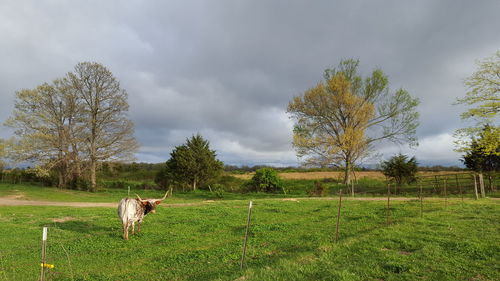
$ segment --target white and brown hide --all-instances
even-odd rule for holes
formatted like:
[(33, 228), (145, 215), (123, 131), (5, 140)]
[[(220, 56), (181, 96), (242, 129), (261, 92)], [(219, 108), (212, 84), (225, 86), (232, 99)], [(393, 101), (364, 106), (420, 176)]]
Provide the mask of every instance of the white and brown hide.
[(160, 199), (141, 199), (138, 194), (136, 198), (124, 198), (119, 202), (118, 209), (118, 215), (122, 223), (123, 231), (123, 238), (128, 241), (128, 234), (130, 226), (132, 226), (132, 234), (135, 234), (135, 222), (139, 223), (138, 224), (138, 232), (140, 232), (140, 227), (143, 220), (145, 216), (149, 213), (156, 213), (156, 207), (168, 196), (168, 190), (164, 197)]

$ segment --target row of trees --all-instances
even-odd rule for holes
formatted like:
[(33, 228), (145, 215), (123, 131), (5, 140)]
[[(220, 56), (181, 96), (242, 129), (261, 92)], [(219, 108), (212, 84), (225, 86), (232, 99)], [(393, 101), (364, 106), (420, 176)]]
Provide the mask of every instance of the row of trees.
[(462, 120), (472, 123), (472, 125), (468, 127), (460, 129), (455, 132), (457, 151), (465, 153), (462, 160), (467, 168), (477, 171), (483, 172), (496, 171), (500, 171), (500, 126), (499, 122), (500, 102), (500, 51), (497, 51), (495, 55), (477, 62), (478, 70), (465, 80), (465, 84), (469, 90), (463, 98), (457, 99), (457, 104), (463, 104), (470, 107), (461, 115)]
[[(400, 144), (407, 143), (411, 146), (417, 145), (416, 130), (419, 123), (416, 108), (420, 102), (402, 88), (391, 93), (387, 76), (379, 69), (374, 70), (369, 77), (362, 77), (358, 72), (359, 60), (348, 59), (341, 61), (337, 68), (325, 70), (324, 80), (293, 99), (288, 106), (288, 112), (295, 123), (294, 129), (293, 144), (299, 157), (303, 159), (305, 164), (322, 167), (335, 166), (345, 168), (345, 184), (349, 183), (353, 166), (366, 157), (373, 156), (374, 146), (377, 142), (387, 141)], [(470, 88), (465, 97), (458, 99), (457, 103), (473, 106), (462, 114), (462, 119), (475, 121), (473, 126), (457, 130), (456, 135), (457, 151), (464, 152), (463, 162), (470, 169), (482, 171), (499, 170), (500, 144), (500, 127), (498, 123), (498, 113), (500, 109), (500, 51), (494, 55), (478, 63), (479, 69), (470, 77), (465, 80), (465, 85)]]
[(39, 163), (48, 170), (56, 171), (58, 178), (58, 187), (65, 187), (80, 180), (86, 175), (92, 191), (96, 186), (96, 170), (98, 161), (130, 159), (138, 146), (133, 136), (133, 124), (128, 118), (127, 114), (128, 110), (127, 93), (121, 87), (119, 82), (107, 68), (98, 63), (84, 62), (76, 65), (73, 71), (68, 73), (63, 77), (38, 86), (33, 89), (26, 89), (16, 92), (15, 107), (13, 114), (4, 125), (14, 128), (16, 137), (8, 141), (7, 148), (8, 157), (20, 162), (30, 161)]
[[(131, 158), (138, 145), (133, 136), (133, 124), (126, 116), (128, 109), (127, 94), (110, 71), (100, 64), (85, 62), (79, 64), (62, 78), (41, 85), (33, 89), (17, 91), (14, 112), (5, 124), (15, 129), (16, 138), (0, 143), (0, 157), (7, 153), (10, 158), (20, 161), (35, 161), (43, 164), (46, 168), (57, 172), (59, 186), (64, 187), (88, 175), (91, 189), (95, 189), (97, 163), (103, 161), (126, 160)], [(324, 80), (289, 102), (287, 110), (295, 124), (293, 134), (293, 145), (305, 164), (321, 167), (339, 166), (345, 170), (344, 183), (349, 184), (353, 167), (364, 158), (374, 155), (374, 145), (380, 142), (407, 143), (411, 146), (417, 145), (416, 129), (419, 125), (417, 108), (419, 101), (402, 88), (395, 91), (390, 90), (388, 77), (379, 69), (373, 70), (370, 76), (364, 77), (359, 73), (359, 60), (349, 59), (341, 61), (337, 68), (325, 70)], [(464, 113), (461, 118), (475, 120), (475, 126), (457, 130), (457, 150), (465, 153), (463, 160), (467, 167), (477, 170), (498, 170), (500, 153), (500, 128), (498, 124), (500, 77), (500, 51), (494, 56), (479, 63), (479, 70), (465, 81), (470, 90), (465, 97), (456, 102), (474, 106)], [(163, 186), (175, 184), (189, 185), (194, 191), (201, 185), (208, 184), (223, 171), (223, 163), (216, 159), (215, 151), (209, 149), (209, 143), (197, 134), (172, 151), (169, 159), (158, 174), (156, 181)], [(390, 160), (405, 160), (401, 154)], [(385, 162), (382, 166), (390, 171), (389, 162)]]

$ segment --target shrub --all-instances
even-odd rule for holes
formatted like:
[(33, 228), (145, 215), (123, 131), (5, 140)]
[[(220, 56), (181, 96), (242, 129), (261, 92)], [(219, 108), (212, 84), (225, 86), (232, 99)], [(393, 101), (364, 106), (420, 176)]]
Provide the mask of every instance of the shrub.
[(211, 191), (215, 197), (220, 199), (224, 198), (224, 192), (225, 186), (221, 184), (216, 183), (210, 186)]
[(284, 191), (283, 186), (284, 186), (282, 181), (279, 177), (277, 172), (271, 168), (262, 168), (257, 170), (255, 174), (250, 181), (246, 185), (246, 191), (263, 192), (276, 192), (282, 190)]
[(328, 187), (327, 187), (320, 182), (322, 181), (315, 181), (312, 188), (309, 191), (309, 196), (322, 197), (326, 196), (328, 193)]
[(222, 175), (217, 181), (218, 184), (222, 185), (224, 191), (233, 192), (237, 191), (241, 191), (242, 187), (244, 187), (246, 181), (242, 179), (229, 175)]
[(416, 180), (417, 167), (418, 165), (415, 157), (408, 159), (408, 156), (401, 154), (397, 154), (399, 155), (394, 156), (387, 161), (383, 161), (381, 165), (382, 171), (385, 176), (391, 179), (395, 182), (397, 187), (401, 188), (402, 184), (415, 182)]
[(111, 188), (122, 189), (128, 188), (127, 187), (127, 183), (123, 181), (115, 181), (111, 182)]

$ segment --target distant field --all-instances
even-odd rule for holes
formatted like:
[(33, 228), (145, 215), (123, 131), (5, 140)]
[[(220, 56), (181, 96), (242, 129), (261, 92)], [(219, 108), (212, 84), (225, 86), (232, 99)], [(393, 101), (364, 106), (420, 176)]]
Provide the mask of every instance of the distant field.
[[(336, 171), (334, 172), (289, 172), (279, 173), (280, 177), (284, 179), (324, 179), (324, 178), (343, 179), (344, 173), (340, 171)], [(382, 172), (378, 171), (360, 171), (355, 173), (356, 178), (361, 179), (361, 178), (382, 179), (386, 179)], [(441, 171), (439, 172), (419, 172), (418, 175), (426, 176), (430, 175), (434, 175), (455, 174), (460, 172)], [(234, 174), (233, 176), (238, 178), (245, 179), (250, 179), (254, 173), (248, 173), (246, 174)]]
[(286, 201), (277, 200), (255, 200), (248, 243), (246, 266), (242, 271), (239, 266), (247, 213), (248, 201), (221, 201), (211, 205), (176, 208), (159, 208), (157, 213), (146, 217), (141, 233), (126, 241), (121, 239), (121, 227), (114, 208), (86, 208), (23, 206), (0, 207), (0, 220), (2, 227), (0, 238), (0, 280), (39, 280), (41, 228), (49, 226), (47, 263), (54, 264), (55, 268), (50, 270), (46, 280), (259, 280), (433, 280), (500, 280), (500, 251), (498, 226), (500, 210), (500, 204), (495, 200), (467, 201), (450, 200), (447, 209), (441, 200), (425, 201), (423, 218), (420, 218), (420, 201), (394, 201), (391, 206), (391, 225), (386, 225), (386, 203), (382, 201), (360, 201), (348, 200), (343, 202), (339, 243), (334, 243), (337, 201), (319, 199)]

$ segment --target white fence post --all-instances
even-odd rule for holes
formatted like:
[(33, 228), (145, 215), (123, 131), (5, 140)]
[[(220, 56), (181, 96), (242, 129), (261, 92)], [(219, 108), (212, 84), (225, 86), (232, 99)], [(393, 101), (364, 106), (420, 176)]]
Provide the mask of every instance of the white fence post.
[(250, 225), (251, 214), (252, 206), (252, 201), (250, 201), (249, 206), (247, 222), (247, 224), (244, 241), (242, 257), (240, 267), (240, 269), (243, 269), (244, 262), (245, 258), (247, 245), (248, 233)]
[(45, 280), (45, 273), (46, 255), (46, 251), (47, 237), (48, 227), (43, 227), (42, 238), (42, 247), (41, 266), (41, 271), (40, 280), (43, 281)]

